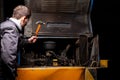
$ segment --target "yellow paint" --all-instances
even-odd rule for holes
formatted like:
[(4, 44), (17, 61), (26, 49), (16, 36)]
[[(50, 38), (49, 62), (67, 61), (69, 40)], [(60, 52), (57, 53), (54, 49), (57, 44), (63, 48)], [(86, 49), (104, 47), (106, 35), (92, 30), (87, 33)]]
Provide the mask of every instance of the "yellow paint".
[(85, 80), (94, 80), (93, 76), (92, 75), (89, 70), (89, 69), (86, 68), (85, 75)]
[(100, 60), (100, 67), (102, 67), (107, 68), (108, 66), (108, 60)]
[(17, 73), (18, 71), (18, 78), (17, 76), (16, 80), (85, 80), (85, 68), (83, 67), (44, 67), (40, 68), (18, 68)]

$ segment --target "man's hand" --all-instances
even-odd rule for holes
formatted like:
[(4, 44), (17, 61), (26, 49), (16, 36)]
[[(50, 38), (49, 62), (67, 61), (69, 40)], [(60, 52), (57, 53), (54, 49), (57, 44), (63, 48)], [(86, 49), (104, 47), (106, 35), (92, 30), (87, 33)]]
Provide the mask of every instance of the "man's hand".
[(30, 43), (35, 43), (38, 38), (37, 36), (33, 36), (29, 38), (28, 41)]

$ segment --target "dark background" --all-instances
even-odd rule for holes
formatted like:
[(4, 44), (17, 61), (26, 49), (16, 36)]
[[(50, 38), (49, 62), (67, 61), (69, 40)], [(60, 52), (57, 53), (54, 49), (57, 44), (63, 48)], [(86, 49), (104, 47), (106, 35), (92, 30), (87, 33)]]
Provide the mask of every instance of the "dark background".
[[(98, 79), (96, 80), (114, 80), (113, 74), (114, 76), (113, 70), (116, 70), (114, 69), (113, 68), (114, 64), (113, 63), (113, 56), (117, 54), (115, 51), (115, 43), (118, 44), (117, 42), (117, 38), (120, 38), (117, 35), (117, 28), (120, 22), (119, 21), (119, 16), (120, 18), (119, 11), (119, 7), (120, 3), (118, 2), (107, 0), (94, 0), (93, 7), (91, 14), (91, 18), (93, 30), (93, 34), (95, 35), (98, 34), (99, 36), (99, 41), (100, 53), (100, 57), (101, 59), (105, 59), (109, 60), (108, 63), (108, 68), (99, 69), (98, 72)], [(24, 4), (24, 1), (22, 0), (4, 0), (4, 14), (5, 12), (4, 17), (10, 17), (12, 13), (13, 8), (19, 4)]]
[(118, 55), (115, 52), (115, 46), (116, 48), (115, 43), (119, 44), (117, 42), (117, 27), (119, 23), (118, 17), (120, 16), (118, 12), (119, 8), (118, 6), (120, 5), (120, 4), (114, 1), (106, 0), (94, 0), (94, 3), (91, 16), (93, 27), (94, 34), (99, 34), (99, 40), (100, 44), (99, 42), (100, 48), (100, 55), (101, 59), (106, 59), (110, 60), (108, 62), (108, 68), (105, 68), (98, 70), (98, 80), (114, 80), (114, 76), (112, 76), (116, 74), (112, 72), (114, 71), (112, 70), (115, 70), (115, 68), (113, 68), (114, 64), (113, 63), (113, 56), (114, 56)]

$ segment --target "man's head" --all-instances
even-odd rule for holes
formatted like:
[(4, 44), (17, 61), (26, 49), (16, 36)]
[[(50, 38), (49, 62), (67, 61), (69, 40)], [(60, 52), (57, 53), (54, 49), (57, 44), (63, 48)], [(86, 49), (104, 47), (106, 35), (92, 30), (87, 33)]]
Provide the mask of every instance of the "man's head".
[(18, 6), (14, 8), (12, 17), (18, 19), (16, 20), (20, 20), (20, 23), (23, 28), (27, 23), (31, 15), (31, 12), (29, 8), (23, 5), (18, 5)]

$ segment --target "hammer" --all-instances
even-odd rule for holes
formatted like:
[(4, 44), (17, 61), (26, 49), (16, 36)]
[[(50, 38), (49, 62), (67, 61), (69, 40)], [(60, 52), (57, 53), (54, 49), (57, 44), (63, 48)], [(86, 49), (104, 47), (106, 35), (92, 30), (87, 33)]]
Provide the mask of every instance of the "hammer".
[(38, 34), (41, 28), (42, 24), (46, 24), (42, 21), (37, 21), (36, 24), (38, 25), (35, 32), (35, 35), (38, 36)]

